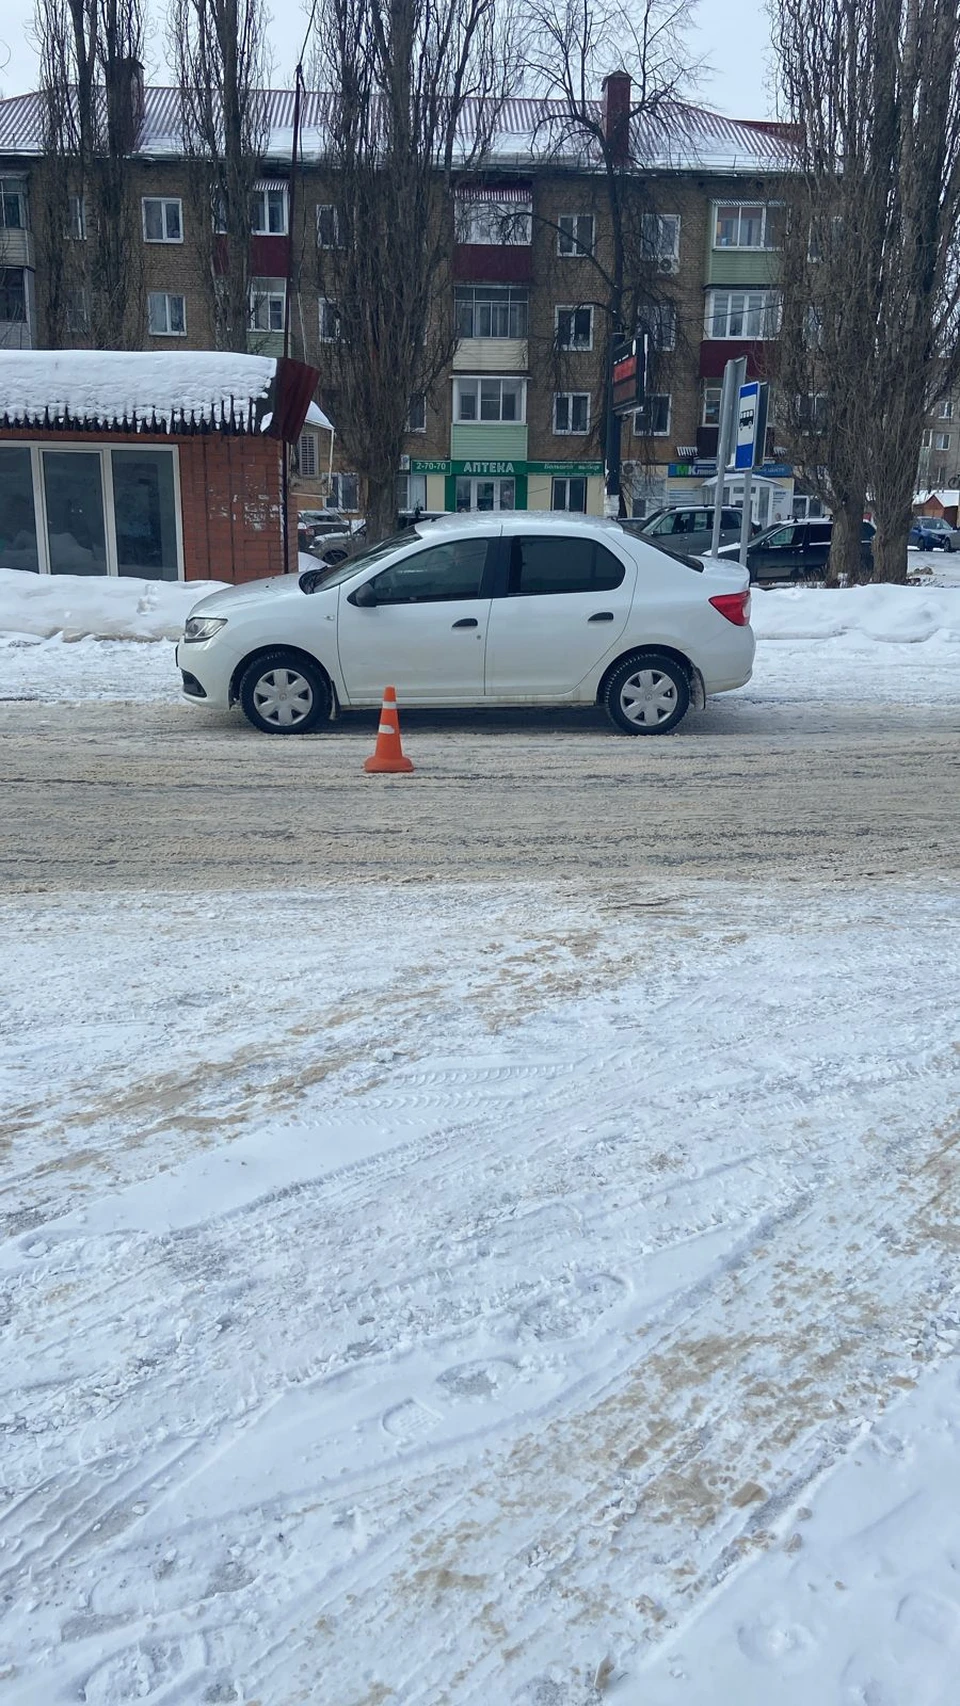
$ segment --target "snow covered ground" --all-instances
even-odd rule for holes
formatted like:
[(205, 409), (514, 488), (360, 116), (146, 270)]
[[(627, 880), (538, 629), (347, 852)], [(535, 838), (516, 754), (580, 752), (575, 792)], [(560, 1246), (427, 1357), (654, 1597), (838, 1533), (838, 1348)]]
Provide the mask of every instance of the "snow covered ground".
[(2, 1190), (2, 1454), (0, 1700), (13, 1706), (181, 1702), (564, 1706), (754, 1703), (948, 1706), (960, 1639), (958, 1392), (957, 893), (953, 885), (636, 892), (623, 880), (599, 898), (556, 899), (535, 885), (390, 889), (247, 896), (31, 897), (4, 903), (2, 1078), (10, 1145)]
[[(817, 588), (754, 589), (752, 621), (759, 643), (753, 680), (735, 696), (753, 703), (819, 701), (834, 703), (893, 702), (910, 705), (956, 702), (960, 649), (960, 573), (943, 553), (911, 553), (930, 574), (919, 586), (867, 587), (830, 592)], [(175, 584), (68, 577), (40, 577), (0, 569), (0, 699), (78, 700), (105, 699), (174, 703), (180, 696), (172, 645), (192, 604), (220, 583)]]
[[(208, 1706), (621, 1706), (955, 1706), (960, 1665), (960, 1269), (959, 883), (951, 879), (636, 884), (619, 864), (596, 883), (341, 883), (278, 893), (31, 893), (0, 901), (0, 1706)], [(957, 704), (960, 587), (757, 593), (758, 667), (750, 686), (717, 702)], [(155, 638), (61, 639), (49, 625), (0, 634), (0, 698), (176, 700), (168, 614), (135, 584), (109, 618)]]

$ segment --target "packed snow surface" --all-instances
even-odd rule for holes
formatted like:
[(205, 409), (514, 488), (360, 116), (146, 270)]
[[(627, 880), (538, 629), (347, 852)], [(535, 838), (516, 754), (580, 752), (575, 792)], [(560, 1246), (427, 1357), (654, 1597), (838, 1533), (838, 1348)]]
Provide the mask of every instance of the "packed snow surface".
[(602, 1706), (946, 1706), (956, 1698), (960, 1605), (956, 1521), (960, 1483), (957, 902), (953, 883), (636, 886), (618, 866), (599, 890), (559, 896), (536, 884), (350, 887), (280, 895), (38, 894), (0, 902), (0, 1083), (9, 1148), (0, 1190), (0, 1420), (2, 1456), (0, 1698), (11, 1706), (238, 1703), (248, 1706)]

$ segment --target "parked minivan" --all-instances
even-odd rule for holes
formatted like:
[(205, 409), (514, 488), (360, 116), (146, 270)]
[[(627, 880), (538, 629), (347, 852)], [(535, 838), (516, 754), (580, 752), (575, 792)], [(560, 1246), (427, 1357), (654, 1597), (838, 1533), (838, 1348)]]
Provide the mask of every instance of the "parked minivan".
[[(667, 552), (695, 557), (711, 550), (714, 515), (714, 506), (673, 506), (659, 510), (641, 522), (626, 523), (629, 528)], [(721, 515), (720, 545), (739, 542), (741, 534), (742, 510), (724, 505)], [(755, 533), (760, 530), (754, 525), (750, 530)]]

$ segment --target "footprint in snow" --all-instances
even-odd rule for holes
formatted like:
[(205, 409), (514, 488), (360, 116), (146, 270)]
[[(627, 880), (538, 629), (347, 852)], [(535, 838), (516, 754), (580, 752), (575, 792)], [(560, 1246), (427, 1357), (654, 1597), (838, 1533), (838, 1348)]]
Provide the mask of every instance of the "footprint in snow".
[(439, 1423), (439, 1416), (415, 1399), (408, 1399), (385, 1411), (381, 1425), (386, 1433), (403, 1445), (413, 1444), (431, 1432)]

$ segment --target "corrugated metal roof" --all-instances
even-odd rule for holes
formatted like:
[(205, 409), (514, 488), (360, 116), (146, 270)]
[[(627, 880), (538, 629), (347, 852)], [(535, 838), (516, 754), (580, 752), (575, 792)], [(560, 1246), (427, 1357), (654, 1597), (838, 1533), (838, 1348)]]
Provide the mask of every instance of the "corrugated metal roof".
[[(634, 120), (631, 133), (634, 164), (652, 169), (688, 169), (710, 171), (780, 170), (790, 163), (792, 128), (767, 121), (737, 120), (680, 102), (672, 102)], [(503, 103), (485, 162), (545, 164), (552, 158), (588, 169), (597, 163), (595, 152), (575, 131), (564, 102), (518, 96)], [(176, 157), (182, 150), (180, 99), (177, 87), (150, 85), (145, 91), (145, 108), (137, 152), (146, 157)], [(30, 156), (43, 152), (44, 104), (42, 95), (34, 92), (0, 101), (0, 154)], [(290, 154), (295, 98), (292, 90), (266, 91), (269, 140), (266, 158), (276, 162)], [(324, 155), (332, 96), (326, 91), (306, 91), (302, 106), (303, 154), (310, 160)], [(483, 115), (476, 101), (466, 102), (460, 130), (465, 154), (469, 151)], [(590, 116), (600, 120), (602, 104), (595, 102)]]

